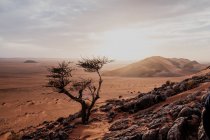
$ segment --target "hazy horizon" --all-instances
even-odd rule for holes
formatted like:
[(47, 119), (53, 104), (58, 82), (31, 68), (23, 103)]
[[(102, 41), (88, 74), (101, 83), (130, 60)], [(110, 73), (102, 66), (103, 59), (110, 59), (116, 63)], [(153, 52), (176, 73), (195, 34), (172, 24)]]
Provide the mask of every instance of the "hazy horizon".
[(102, 56), (106, 56), (112, 59), (126, 61), (134, 61), (141, 60), (147, 57), (154, 56), (161, 56), (169, 58), (185, 58), (202, 62), (209, 62), (210, 42), (210, 1), (206, 0), (179, 0), (175, 1), (169, 0), (114, 0), (110, 1), (94, 0), (48, 0), (44, 1), (38, 0), (23, 0), (19, 1), (11, 0), (1, 0), (0, 3), (0, 58), (66, 58), (77, 59), (81, 57)]
[[(45, 60), (45, 61), (48, 60), (53, 60), (53, 61), (55, 60), (59, 62), (59, 60), (62, 61), (62, 60), (73, 61), (73, 62), (76, 61), (80, 60), (82, 58), (87, 58), (100, 57), (104, 57), (102, 56), (91, 56), (87, 57), (80, 57), (76, 58), (62, 57), (52, 58), (54, 57), (0, 57), (0, 59), (15, 59), (23, 61), (24, 60), (38, 60), (38, 61), (42, 60), (40, 61)], [(157, 57), (155, 56), (149, 56), (144, 58), (138, 59), (127, 60), (119, 59), (111, 59), (114, 61), (110, 64), (129, 64), (144, 60), (145, 59), (152, 57)], [(170, 58), (168, 59), (172, 58), (183, 59), (187, 59), (191, 61), (197, 61), (198, 63), (205, 64), (210, 64), (210, 63), (209, 59), (208, 61), (201, 61), (194, 59), (190, 59), (181, 57), (163, 57), (165, 58)], [(156, 56), (158, 57), (162, 57), (164, 56)]]

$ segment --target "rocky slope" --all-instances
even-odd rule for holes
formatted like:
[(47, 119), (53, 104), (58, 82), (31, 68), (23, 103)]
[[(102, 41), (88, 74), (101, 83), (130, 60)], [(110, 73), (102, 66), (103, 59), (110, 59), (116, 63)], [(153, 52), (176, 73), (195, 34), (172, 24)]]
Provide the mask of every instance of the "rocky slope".
[[(107, 140), (198, 140), (206, 140), (207, 138), (204, 132), (202, 124), (202, 112), (205, 100), (208, 94), (209, 96), (210, 80), (210, 73), (205, 73), (205, 75), (194, 76), (184, 80), (182, 82), (176, 83), (168, 81), (160, 87), (153, 90), (147, 93), (140, 93), (137, 97), (129, 99), (115, 99), (106, 101), (106, 103), (94, 109), (92, 115), (90, 123), (87, 129), (91, 129), (91, 126), (95, 123), (103, 124), (101, 123), (106, 122), (108, 126), (108, 130), (106, 132), (102, 132), (101, 136), (96, 138)], [(12, 139), (18, 138), (19, 139), (58, 139), (62, 140), (69, 139), (93, 139), (91, 135), (77, 138), (71, 134), (75, 131), (81, 131), (80, 126), (81, 128), (80, 120), (77, 118), (81, 115), (77, 113), (66, 118), (59, 118), (58, 120), (50, 122), (45, 122), (36, 127), (32, 127), (22, 130), (16, 134), (11, 132), (9, 135)], [(100, 129), (99, 127), (94, 129)]]
[(187, 59), (179, 58), (181, 59), (173, 58), (166, 58), (158, 56), (153, 56), (129, 65), (121, 68), (103, 73), (103, 75), (108, 76), (115, 76), (134, 77), (163, 77), (182, 76), (192, 74), (197, 72), (205, 68), (207, 66), (197, 63), (199, 62), (194, 61), (191, 61)]
[(141, 95), (135, 98), (123, 101), (123, 103), (117, 106), (115, 110), (131, 113), (132, 115), (118, 119), (112, 123), (110, 127), (110, 131), (105, 134), (104, 139), (108, 140), (113, 139), (125, 139), (160, 140), (191, 140), (196, 139), (202, 140), (207, 139), (204, 132), (201, 119), (202, 115), (202, 111), (205, 99), (209, 93), (210, 81), (210, 74), (206, 74), (205, 76), (199, 76), (190, 78), (183, 81), (179, 83), (167, 83), (161, 87), (154, 90), (144, 95)]

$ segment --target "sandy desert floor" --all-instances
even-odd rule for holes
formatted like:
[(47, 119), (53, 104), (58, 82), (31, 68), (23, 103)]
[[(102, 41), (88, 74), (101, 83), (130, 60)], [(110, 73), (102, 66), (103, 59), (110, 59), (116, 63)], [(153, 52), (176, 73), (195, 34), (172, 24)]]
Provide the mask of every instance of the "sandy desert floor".
[[(41, 61), (38, 63), (23, 63), (23, 59), (0, 59), (0, 133), (13, 130), (18, 131), (23, 128), (37, 125), (44, 121), (54, 120), (62, 116), (65, 117), (80, 110), (80, 106), (76, 103), (68, 98), (64, 95), (54, 92), (50, 89), (45, 87), (46, 79), (45, 75), (47, 74), (46, 68), (57, 63), (58, 62), (54, 60), (48, 61)], [(110, 77), (103, 77), (104, 81), (101, 92), (101, 97), (97, 104), (102, 104), (105, 100), (115, 98), (119, 98), (120, 95), (124, 98), (134, 96), (142, 92), (146, 92), (150, 90), (155, 87), (159, 86), (168, 80), (175, 81), (180, 81), (186, 78), (184, 77), (180, 77), (152, 78), (132, 78)], [(79, 70), (75, 73), (75, 77), (79, 76), (83, 77), (90, 76), (96, 79), (95, 75), (92, 74), (90, 75), (85, 74)]]

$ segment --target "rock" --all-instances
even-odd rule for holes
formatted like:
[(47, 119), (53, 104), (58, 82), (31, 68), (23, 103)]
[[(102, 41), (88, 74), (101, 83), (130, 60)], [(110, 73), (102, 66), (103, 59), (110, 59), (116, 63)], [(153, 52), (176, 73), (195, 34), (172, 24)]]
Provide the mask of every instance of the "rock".
[(62, 123), (64, 119), (65, 118), (61, 117), (57, 119), (57, 122)]
[(175, 105), (171, 107), (169, 112), (173, 118), (177, 118), (177, 117), (179, 113), (182, 109), (184, 106), (185, 105)]
[(187, 122), (188, 120), (188, 125), (191, 126), (198, 127), (201, 121), (201, 118), (198, 116), (193, 114), (190, 118), (189, 116), (188, 118)]
[(179, 112), (178, 117), (187, 117), (193, 114), (193, 109), (189, 107), (185, 107)]
[[(49, 133), (48, 137), (50, 138), (48, 139), (59, 140), (68, 140), (68, 136), (69, 137), (67, 133), (63, 131), (60, 130), (60, 131), (53, 132)], [(46, 138), (47, 137), (43, 138), (46, 139)]]
[(200, 109), (198, 108), (193, 108), (193, 114), (194, 114), (201, 118), (201, 116), (202, 114)]
[(192, 115), (192, 116), (187, 118), (187, 132), (185, 133), (186, 137), (187, 140), (197, 140), (197, 139), (198, 135), (197, 137), (198, 128), (200, 124), (200, 117), (199, 117), (196, 115)]
[(68, 126), (69, 124), (69, 120), (68, 119), (64, 119), (62, 123), (60, 123), (64, 126)]
[(63, 131), (59, 131), (58, 133), (58, 137), (62, 140), (67, 140), (68, 138), (68, 134), (67, 133)]
[(63, 130), (67, 132), (72, 131), (73, 127), (74, 128), (76, 127), (72, 125), (67, 125), (69, 126), (65, 126)]
[(112, 104), (107, 103), (107, 104), (100, 107), (100, 109), (102, 112), (106, 112), (111, 110), (113, 106)]
[(167, 98), (168, 97), (175, 95), (177, 93), (172, 89), (168, 89), (166, 90), (165, 90), (164, 94)]
[(167, 139), (167, 135), (170, 128), (169, 125), (167, 125), (163, 126), (159, 131), (158, 138), (158, 140), (166, 140)]
[(203, 123), (201, 122), (199, 127), (198, 130), (198, 140), (209, 140), (206, 134), (205, 133), (203, 126)]
[(28, 140), (33, 139), (33, 137), (28, 135), (23, 135), (25, 136), (22, 136), (21, 140)]
[(198, 80), (194, 80), (192, 79), (188, 81), (186, 85), (187, 90), (197, 87), (197, 86), (200, 82)]
[(109, 120), (109, 122), (112, 122), (113, 118), (117, 115), (115, 112), (111, 111), (112, 112), (108, 112), (107, 117)]
[(108, 104), (117, 105), (122, 105), (124, 99), (121, 100), (117, 99), (108, 99), (110, 100), (106, 100), (107, 105)]
[(112, 111), (108, 113), (107, 116), (109, 118), (113, 118), (116, 114), (116, 113)]
[(166, 97), (163, 93), (163, 95), (158, 95), (155, 97), (155, 101), (158, 103), (166, 100), (167, 96)]
[(149, 123), (149, 127), (150, 129), (154, 129), (158, 127), (167, 121), (167, 119), (164, 115), (163, 117), (158, 118), (151, 121), (153, 122)]
[(179, 91), (181, 91), (181, 92), (186, 90), (187, 88), (187, 86), (185, 82), (181, 82), (183, 83), (180, 83), (179, 87)]
[(148, 95), (145, 95), (141, 97), (140, 98), (133, 101), (126, 102), (124, 105), (120, 107), (121, 110), (126, 112), (131, 111), (136, 112), (136, 111), (144, 109), (149, 107), (157, 103), (155, 99), (156, 99), (156, 95), (150, 94), (146, 94)]
[(144, 135), (143, 133), (142, 140), (157, 140), (158, 138), (158, 129), (154, 129), (147, 131)]
[(115, 131), (111, 131), (111, 133), (107, 133), (105, 134), (103, 139), (106, 140), (141, 140), (142, 136), (141, 131), (140, 133), (137, 129), (138, 127), (137, 125), (133, 125), (128, 128), (123, 130)]
[(129, 127), (130, 120), (128, 119), (120, 119), (122, 120), (118, 120), (113, 123), (109, 129), (111, 131), (113, 131), (125, 129)]
[(179, 84), (177, 83), (178, 84), (174, 84), (172, 88), (173, 88), (173, 89), (176, 93), (180, 92)]
[(52, 139), (54, 138), (54, 132), (50, 132), (48, 136), (51, 140)]
[(207, 98), (210, 94), (210, 93), (206, 93), (208, 94), (204, 94), (201, 98), (201, 102), (204, 106), (204, 104)]
[(185, 129), (185, 127), (184, 129), (186, 123), (186, 119), (183, 117), (181, 117), (177, 119), (174, 123), (174, 124), (170, 129), (167, 135), (167, 140), (185, 140), (185, 134), (184, 136)]
[(49, 124), (45, 127), (48, 129), (50, 129), (54, 128), (54, 124), (52, 123), (53, 124)]

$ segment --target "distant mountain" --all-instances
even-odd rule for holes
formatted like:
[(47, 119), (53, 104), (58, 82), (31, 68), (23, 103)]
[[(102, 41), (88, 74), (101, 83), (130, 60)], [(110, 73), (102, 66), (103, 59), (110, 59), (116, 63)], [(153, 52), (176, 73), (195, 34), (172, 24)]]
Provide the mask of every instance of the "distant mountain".
[(109, 71), (103, 73), (104, 76), (113, 76), (132, 77), (165, 77), (182, 76), (190, 74), (196, 73), (205, 68), (206, 68), (206, 65), (201, 64), (195, 61), (191, 61), (187, 59), (181, 58), (166, 58), (159, 56), (153, 56), (137, 62), (126, 66), (115, 70)]
[(39, 63), (37, 61), (33, 60), (28, 60), (24, 61), (24, 63)]

